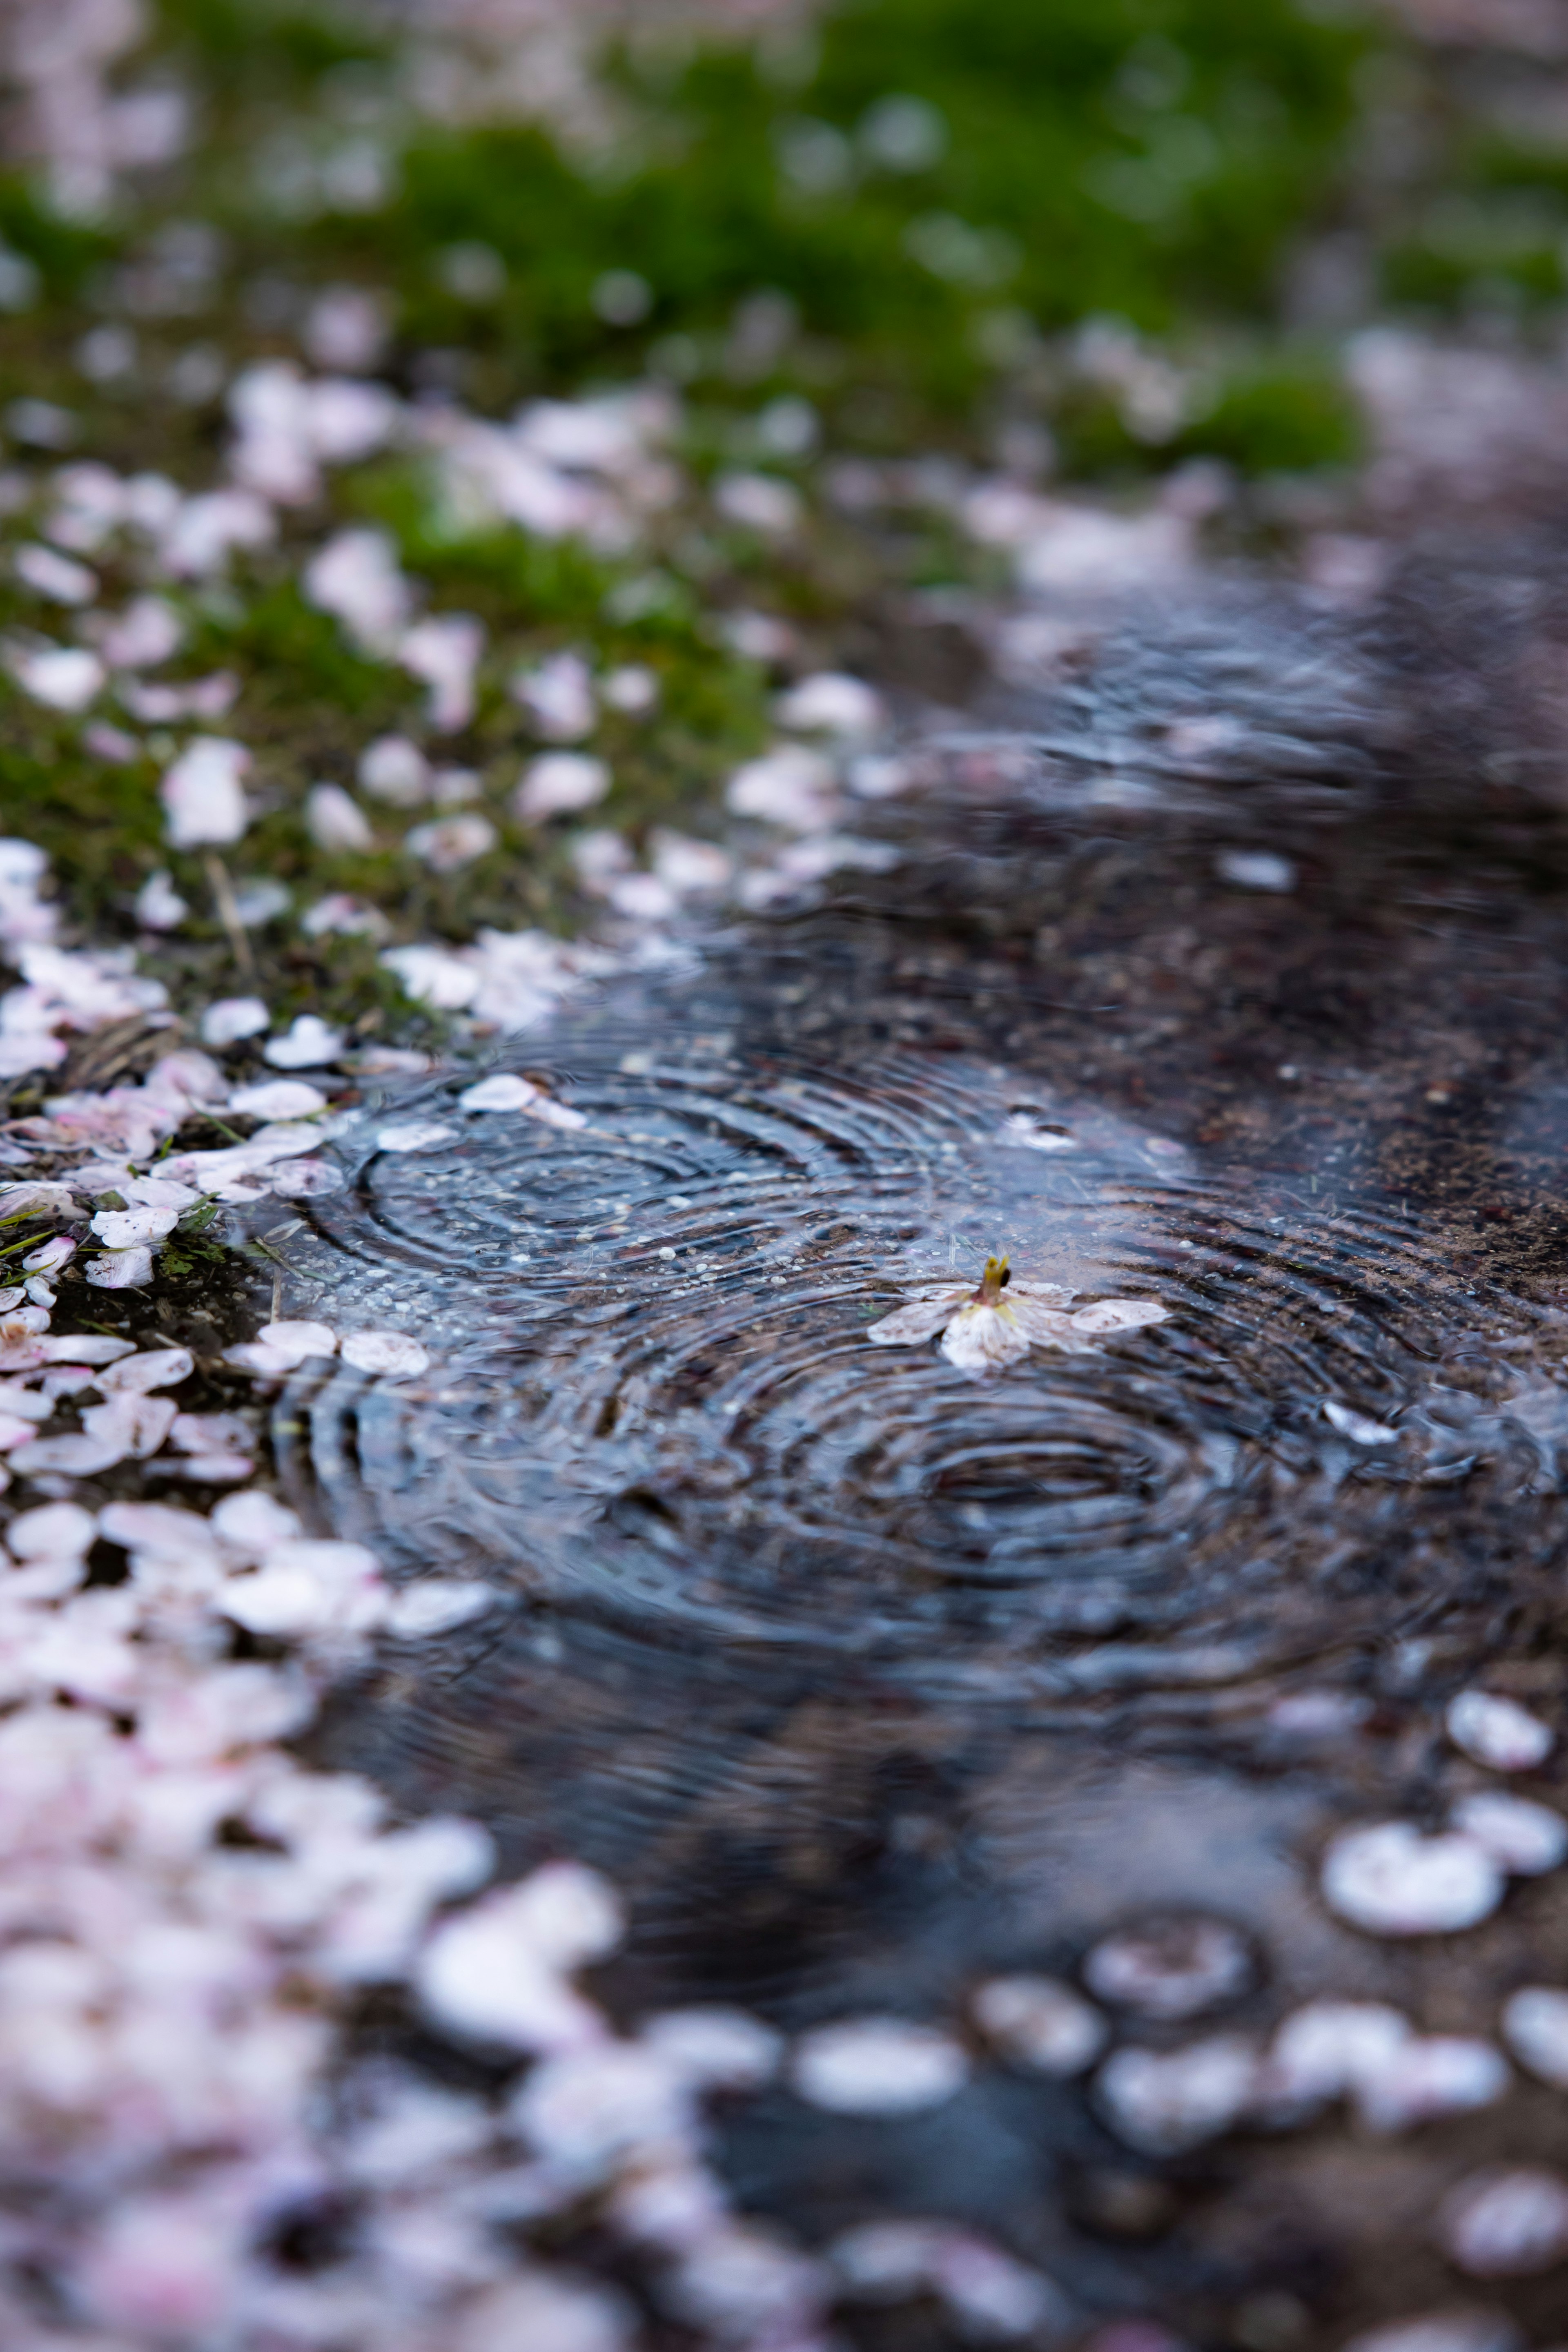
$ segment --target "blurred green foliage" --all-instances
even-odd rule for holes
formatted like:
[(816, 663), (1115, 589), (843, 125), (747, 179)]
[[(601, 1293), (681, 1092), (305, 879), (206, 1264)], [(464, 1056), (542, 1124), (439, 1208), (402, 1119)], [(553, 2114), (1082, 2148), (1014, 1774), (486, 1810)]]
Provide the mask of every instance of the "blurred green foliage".
[[(1268, 336), (1291, 253), (1333, 214), (1370, 33), (1365, 26), (1271, 0), (845, 0), (794, 47), (696, 46), (639, 37), (610, 62), (613, 132), (601, 150), (570, 154), (538, 127), (417, 125), (399, 134), (393, 193), (379, 208), (289, 201), (275, 213), (228, 153), (214, 152), (202, 208), (225, 222), (246, 267), (370, 278), (394, 289), (404, 351), (456, 352), (476, 395), (497, 402), (654, 363), (702, 390), (754, 397), (770, 387), (807, 390), (847, 441), (890, 449), (963, 427), (1004, 365), (1036, 341), (1097, 314), (1188, 340), (1221, 325)], [(374, 115), (378, 52), (352, 21), (280, 0), (162, 0), (167, 44), (196, 68), (218, 127), (245, 109), (330, 146), (333, 121)], [(1268, 371), (1244, 363), (1251, 415), (1277, 383), (1290, 419), (1251, 438), (1230, 414), (1212, 446), (1241, 459), (1287, 442), (1301, 463), (1336, 461), (1346, 445), (1346, 412), (1327, 415), (1317, 361), (1303, 389), (1284, 355)]]
[[(1310, 19), (1281, 0), (861, 0), (832, 14), (790, 88), (789, 62), (735, 50), (619, 60), (629, 131), (614, 170), (575, 170), (541, 134), (526, 130), (429, 131), (413, 142), (385, 226), (403, 257), (404, 324), (413, 341), (495, 349), (519, 379), (564, 382), (673, 337), (690, 341), (687, 370), (749, 384), (803, 381), (895, 443), (979, 397), (1009, 336), (1109, 313), (1162, 333), (1214, 319), (1267, 320), (1283, 257), (1327, 199), (1354, 108), (1354, 80), (1365, 34)], [(649, 315), (619, 328), (595, 315), (594, 295), (611, 271), (632, 271), (649, 289)], [(778, 306), (747, 322), (737, 310), (762, 289)], [(487, 283), (475, 252), (499, 261)]]
[[(1353, 247), (1367, 310), (1551, 319), (1568, 290), (1568, 151), (1472, 100), (1462, 66), (1415, 49), (1373, 12), (1312, 0), (835, 0), (809, 36), (706, 45), (641, 29), (606, 61), (604, 138), (570, 142), (535, 124), (440, 122), (412, 110), (388, 19), (322, 0), (157, 0), (154, 54), (195, 96), (195, 142), (110, 220), (66, 219), (20, 172), (0, 178), (0, 255), (37, 270), (43, 299), (0, 319), (0, 410), (19, 391), (63, 402), (79, 424), (76, 453), (206, 482), (225, 434), (221, 387), (248, 358), (297, 351), (312, 293), (329, 285), (373, 289), (392, 327), (385, 367), (404, 391), (456, 394), (486, 412), (654, 374), (685, 392), (683, 461), (697, 477), (758, 464), (811, 488), (818, 449), (904, 457), (994, 452), (1001, 426), (1046, 424), (1066, 477), (1109, 486), (1209, 456), (1248, 478), (1348, 467), (1359, 439), (1335, 345), (1350, 317), (1303, 327), (1302, 262)], [(389, 815), (363, 856), (320, 852), (302, 819), (311, 781), (353, 782), (358, 751), (377, 730), (417, 724), (421, 692), (406, 675), (360, 656), (293, 584), (321, 516), (246, 568), (231, 600), (191, 598), (190, 664), (237, 675), (233, 728), (256, 752), (259, 805), (243, 860), (307, 895), (342, 888), (392, 908), (403, 933), (574, 919), (573, 880), (557, 832), (514, 825), (506, 795), (531, 745), (504, 668), (568, 646), (657, 673), (657, 719), (607, 719), (601, 743), (617, 780), (604, 816), (633, 835), (707, 805), (722, 774), (767, 740), (768, 678), (711, 628), (714, 611), (752, 602), (797, 624), (819, 659), (835, 659), (882, 585), (946, 585), (983, 561), (936, 511), (857, 528), (814, 497), (798, 539), (769, 542), (702, 512), (628, 568), (510, 530), (456, 536), (404, 457), (334, 474), (334, 513), (390, 530), (433, 607), (477, 613), (494, 650), (478, 715), (457, 754), (482, 774), (498, 846), (455, 879), (416, 871)], [(0, 776), (8, 827), (47, 847), (97, 923), (125, 924), (138, 883), (165, 859), (153, 760), (84, 762), (71, 724), (15, 703), (0, 713)], [(390, 989), (365, 940), (305, 942), (283, 921), (267, 949), (281, 1003), (349, 1004)], [(159, 309), (160, 237), (211, 224), (216, 265)], [(199, 860), (171, 861), (198, 913), (184, 954), (220, 969), (228, 952)], [(128, 320), (139, 354), (125, 390), (78, 365), (87, 330)], [(145, 396), (207, 353), (209, 391)], [(0, 579), (0, 625), (39, 619), (10, 579)]]

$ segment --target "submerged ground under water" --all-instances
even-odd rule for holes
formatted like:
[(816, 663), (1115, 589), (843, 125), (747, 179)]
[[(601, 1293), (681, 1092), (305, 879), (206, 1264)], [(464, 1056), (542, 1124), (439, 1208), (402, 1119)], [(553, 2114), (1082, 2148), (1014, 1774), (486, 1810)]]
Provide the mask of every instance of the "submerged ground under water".
[[(709, 940), (667, 979), (611, 985), (510, 1057), (588, 1121), (574, 1131), (458, 1108), (456, 1078), (363, 1112), (346, 1192), (301, 1203), (289, 1303), (415, 1331), (436, 1363), (413, 1381), (315, 1365), (283, 1394), (276, 1423), (285, 1492), (323, 1528), (370, 1540), (395, 1572), (480, 1571), (511, 1596), (504, 1613), (399, 1655), (340, 1698), (318, 1743), (328, 1761), (372, 1772), (410, 1811), (457, 1808), (491, 1823), (513, 1868), (562, 1851), (604, 1867), (630, 1899), (633, 1931), (601, 1986), (612, 2009), (735, 2000), (788, 2026), (885, 2009), (962, 2031), (976, 1982), (1014, 1969), (1071, 1978), (1108, 1930), (1178, 1912), (1230, 1922), (1251, 1959), (1198, 2015), (1124, 2027), (1152, 2049), (1271, 2026), (1313, 1995), (1394, 2001), (1424, 2031), (1494, 2038), (1510, 1992), (1562, 1977), (1568, 1898), (1561, 1874), (1516, 1881), (1497, 1915), (1466, 1933), (1379, 1941), (1335, 1920), (1318, 1890), (1319, 1854), (1336, 1829), (1394, 1817), (1436, 1829), (1486, 1775), (1443, 1736), (1445, 1704), (1477, 1681), (1563, 1718), (1568, 1410), (1568, 876), (1550, 810), (1502, 797), (1496, 748), (1355, 659), (1297, 615), (1242, 633), (1235, 617), (1201, 646), (1172, 623), (1128, 640), (1086, 688), (995, 711), (933, 761), (933, 792), (891, 827), (903, 863), (816, 909)], [(1562, 2277), (1460, 2281), (1433, 2232), (1444, 2192), (1476, 2167), (1559, 2153), (1561, 2094), (1523, 2078), (1485, 2110), (1378, 2135), (1331, 2111), (1296, 2129), (1248, 2127), (1167, 2157), (1130, 2147), (1080, 2081), (1022, 2074), (989, 2058), (949, 2103), (897, 2123), (820, 2114), (781, 2090), (736, 2110), (722, 2163), (743, 2204), (817, 2237), (901, 2211), (971, 2219), (1043, 2267), (1089, 2312), (1140, 2307), (1194, 2343), (1307, 2352), (1385, 2319), (1482, 2300), (1544, 2344), (1562, 2322)], [(925, 1349), (874, 1349), (863, 1334), (912, 1282), (973, 1274), (995, 1248), (1025, 1277), (1160, 1298), (1171, 1319), (1079, 1358), (1042, 1354), (980, 1385)], [(902, 2309), (858, 2323), (865, 2347), (946, 2344), (937, 2320)], [(388, 1118), (448, 1128), (423, 1150), (378, 1149)]]

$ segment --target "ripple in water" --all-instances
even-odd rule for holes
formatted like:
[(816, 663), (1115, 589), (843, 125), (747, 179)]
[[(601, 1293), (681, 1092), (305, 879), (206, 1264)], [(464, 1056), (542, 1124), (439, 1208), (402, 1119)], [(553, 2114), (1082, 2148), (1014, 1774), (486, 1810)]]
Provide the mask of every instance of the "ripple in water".
[[(1322, 1585), (1326, 1528), (1423, 1471), (1411, 1433), (1425, 1425), (1445, 1318), (1418, 1233), (1367, 1212), (1280, 1216), (1199, 1184), (1180, 1150), (1107, 1114), (1061, 1103), (992, 1066), (894, 1055), (843, 1070), (783, 1050), (737, 1066), (716, 1045), (672, 1038), (661, 1051), (596, 1038), (559, 1044), (550, 1084), (588, 1122), (570, 1134), (517, 1116), (463, 1112), (456, 1083), (414, 1095), (396, 1113), (450, 1124), (449, 1141), (409, 1154), (377, 1148), (378, 1118), (342, 1138), (350, 1188), (307, 1205), (316, 1233), (301, 1269), (336, 1286), (339, 1318), (415, 1329), (437, 1360), (424, 1380), (376, 1381), (340, 1367), (295, 1382), (278, 1413), (280, 1461), (296, 1496), (333, 1527), (371, 1541), (395, 1570), (486, 1572), (533, 1601), (663, 1633), (867, 1659), (929, 1691), (954, 1685), (1055, 1696), (1228, 1680), (1354, 1639), (1354, 1612)], [(989, 1248), (1009, 1248), (1018, 1276), (1162, 1299), (1172, 1321), (1078, 1359), (1041, 1353), (985, 1385), (963, 1378), (936, 1350), (873, 1349), (863, 1336), (909, 1282), (977, 1270)]]

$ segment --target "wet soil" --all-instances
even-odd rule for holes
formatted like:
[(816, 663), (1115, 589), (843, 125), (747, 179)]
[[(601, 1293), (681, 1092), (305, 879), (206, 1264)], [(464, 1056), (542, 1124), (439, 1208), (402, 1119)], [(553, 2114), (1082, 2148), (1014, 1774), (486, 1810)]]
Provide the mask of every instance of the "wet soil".
[[(710, 940), (666, 981), (612, 986), (509, 1057), (587, 1118), (576, 1131), (463, 1112), (442, 1080), (396, 1104), (454, 1132), (422, 1152), (377, 1149), (378, 1111), (344, 1139), (350, 1189), (303, 1205), (291, 1308), (338, 1301), (425, 1337), (438, 1362), (417, 1382), (314, 1368), (279, 1402), (276, 1434), (286, 1491), (322, 1528), (371, 1540), (396, 1573), (484, 1572), (511, 1596), (501, 1616), (382, 1660), (329, 1711), (317, 1752), (376, 1777), (412, 1811), (453, 1807), (489, 1822), (513, 1870), (563, 1851), (604, 1866), (630, 1900), (633, 1929), (600, 1990), (622, 2014), (688, 2000), (739, 2001), (787, 2026), (886, 2008), (962, 2030), (975, 1981), (999, 1969), (1071, 1974), (1109, 1927), (1176, 1906), (1234, 1921), (1257, 1953), (1255, 1983), (1195, 2023), (1126, 2028), (1154, 2047), (1271, 2023), (1317, 1992), (1395, 2000), (1425, 2030), (1493, 2036), (1509, 1991), (1561, 1977), (1568, 1895), (1562, 1874), (1516, 1883), (1495, 1918), (1464, 1935), (1378, 1943), (1333, 1920), (1317, 1891), (1316, 1855), (1334, 1828), (1397, 1815), (1433, 1826), (1484, 1776), (1442, 1736), (1446, 1700), (1478, 1677), (1567, 1727), (1568, 857), (1547, 789), (1551, 746), (1477, 654), (1466, 722), (1422, 724), (1425, 635), (1228, 609), (1134, 630), (1084, 678), (1035, 703), (997, 701), (931, 753), (928, 793), (885, 823), (904, 862), (815, 908)], [(738, 2109), (723, 2128), (723, 2168), (742, 2204), (819, 2239), (893, 2212), (970, 2218), (1052, 2273), (1086, 2320), (1141, 2309), (1199, 2346), (1312, 2352), (1385, 2318), (1482, 2299), (1544, 2342), (1562, 2322), (1563, 2279), (1460, 2282), (1432, 2236), (1444, 2190), (1479, 2164), (1561, 2156), (1562, 2095), (1521, 2080), (1496, 2107), (1381, 2138), (1343, 2119), (1233, 2137), (1166, 2162), (1135, 2156), (1106, 2128), (1083, 2084), (1022, 2076), (978, 2051), (971, 2086), (935, 2113), (894, 2124), (820, 2116), (781, 2091)], [(871, 1349), (863, 1332), (915, 1281), (974, 1272), (995, 1248), (1028, 1278), (1162, 1298), (1171, 1320), (1081, 1358), (1042, 1356), (979, 1385), (925, 1349)], [(947, 2342), (930, 2314), (850, 2323), (867, 2352)], [(1559, 1761), (1517, 1785), (1562, 1804)], [(1429, 709), (1465, 702), (1446, 661)]]

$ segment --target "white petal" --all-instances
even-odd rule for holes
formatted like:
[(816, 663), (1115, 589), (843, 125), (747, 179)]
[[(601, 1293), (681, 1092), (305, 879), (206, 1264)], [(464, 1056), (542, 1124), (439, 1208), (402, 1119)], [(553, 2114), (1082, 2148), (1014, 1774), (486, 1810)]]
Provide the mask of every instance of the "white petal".
[(166, 772), (160, 787), (169, 840), (179, 849), (209, 845), (228, 845), (241, 839), (250, 815), (241, 783), (252, 756), (245, 746), (226, 739), (202, 736), (192, 741)]
[(125, 1250), (165, 1238), (178, 1222), (178, 1210), (141, 1205), (123, 1211), (99, 1211), (90, 1222), (94, 1234), (111, 1250)]
[(1017, 1317), (1008, 1308), (976, 1303), (960, 1308), (948, 1325), (942, 1342), (942, 1353), (959, 1369), (980, 1377), (1022, 1359), (1029, 1353), (1030, 1339)]
[(145, 1246), (132, 1246), (89, 1261), (84, 1268), (89, 1284), (104, 1288), (142, 1287), (152, 1279), (153, 1266), (152, 1250)]
[(201, 1034), (205, 1045), (220, 1048), (256, 1034), (269, 1026), (270, 1017), (266, 1004), (258, 997), (217, 999), (205, 1009), (201, 1021)]
[(1092, 1352), (1092, 1341), (1075, 1328), (1073, 1317), (1065, 1306), (1025, 1295), (1013, 1301), (1012, 1311), (1019, 1325), (1033, 1345), (1056, 1348), (1067, 1352)]
[(430, 1360), (428, 1352), (415, 1340), (403, 1334), (386, 1330), (365, 1330), (348, 1336), (342, 1342), (340, 1351), (343, 1360), (352, 1367), (368, 1372), (398, 1375), (415, 1374), (426, 1369)]
[(410, 1152), (434, 1147), (453, 1138), (455, 1130), (438, 1122), (413, 1121), (389, 1124), (378, 1130), (376, 1140), (378, 1149), (383, 1151)]
[(521, 823), (536, 823), (561, 814), (571, 814), (598, 803), (610, 790), (612, 776), (605, 761), (587, 754), (563, 753), (544, 754), (531, 762), (513, 799), (514, 813)]
[(239, 1087), (229, 1097), (228, 1109), (263, 1120), (291, 1119), (315, 1116), (327, 1108), (327, 1098), (317, 1087), (305, 1080), (278, 1079), (262, 1081)]
[(878, 1345), (913, 1346), (931, 1339), (951, 1318), (968, 1293), (966, 1287), (952, 1287), (911, 1302), (867, 1328), (866, 1338)]
[(497, 1073), (466, 1088), (459, 1097), (461, 1108), (473, 1112), (502, 1112), (520, 1109), (537, 1100), (538, 1090), (530, 1081), (516, 1074)]
[(344, 1048), (345, 1033), (314, 1014), (300, 1014), (296, 1017), (287, 1032), (270, 1038), (263, 1050), (264, 1058), (273, 1068), (292, 1069), (318, 1066), (334, 1061)]
[(150, 1351), (123, 1359), (104, 1372), (96, 1384), (106, 1397), (120, 1392), (139, 1394), (183, 1382), (193, 1371), (193, 1360), (190, 1351), (183, 1347)]
[(345, 1190), (347, 1180), (340, 1169), (319, 1159), (301, 1158), (287, 1162), (268, 1178), (272, 1191), (280, 1198), (290, 1199), (315, 1197)]
[(1508, 1696), (1473, 1688), (1461, 1692), (1448, 1706), (1445, 1718), (1449, 1738), (1476, 1761), (1495, 1770), (1513, 1772), (1531, 1769), (1543, 1762), (1556, 1743), (1551, 1728)]
[(315, 785), (308, 796), (306, 806), (307, 824), (315, 844), (325, 851), (366, 852), (375, 846), (370, 823), (350, 794), (338, 785), (325, 782)]
[(1078, 1331), (1094, 1334), (1136, 1328), (1168, 1319), (1168, 1310), (1155, 1301), (1145, 1299), (1116, 1299), (1096, 1302), (1076, 1311), (1072, 1318), (1073, 1326)]

